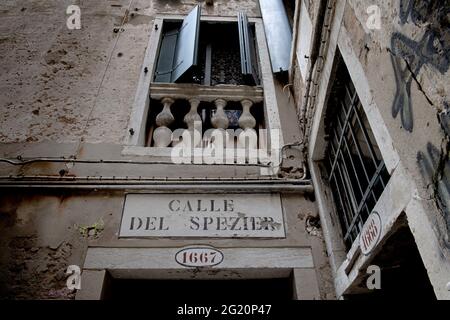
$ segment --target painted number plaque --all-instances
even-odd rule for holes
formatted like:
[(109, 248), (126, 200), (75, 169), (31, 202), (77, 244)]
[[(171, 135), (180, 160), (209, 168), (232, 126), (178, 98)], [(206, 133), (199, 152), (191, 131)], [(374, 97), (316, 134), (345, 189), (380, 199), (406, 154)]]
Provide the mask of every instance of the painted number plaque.
[(378, 212), (375, 211), (370, 214), (363, 227), (360, 233), (360, 237), (359, 239), (361, 252), (365, 255), (369, 255), (377, 245), (381, 235), (381, 231), (382, 225), (380, 216)]
[(285, 237), (285, 233), (280, 194), (127, 194), (126, 196), (120, 230), (120, 237), (219, 237), (281, 238)]
[(224, 257), (222, 253), (218, 250), (214, 248), (210, 247), (188, 247), (182, 249), (176, 253), (175, 258), (176, 262), (182, 266), (191, 267), (208, 267), (217, 265), (222, 262)]

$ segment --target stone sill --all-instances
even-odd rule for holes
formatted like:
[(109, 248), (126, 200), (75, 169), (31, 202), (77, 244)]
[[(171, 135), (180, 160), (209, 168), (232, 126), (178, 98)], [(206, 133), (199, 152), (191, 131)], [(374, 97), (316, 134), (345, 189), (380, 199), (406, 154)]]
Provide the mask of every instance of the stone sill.
[[(162, 158), (162, 162), (173, 163), (172, 159), (172, 153), (174, 148), (170, 147), (166, 147), (162, 148), (158, 147), (128, 146), (125, 146), (123, 149), (121, 154), (124, 156), (145, 156)], [(244, 163), (249, 166), (256, 165), (259, 163), (263, 163), (265, 164), (270, 162), (270, 158), (266, 157), (261, 157), (261, 161), (258, 161), (258, 155), (257, 151), (250, 153), (248, 158), (255, 161), (252, 163)], [(237, 164), (236, 159), (236, 155), (234, 151), (232, 156), (224, 156), (224, 163), (219, 165), (233, 165)], [(201, 148), (195, 148), (193, 151), (193, 155), (202, 155), (205, 149)], [(191, 158), (182, 158), (188, 160)], [(232, 149), (236, 151), (240, 149)], [(209, 165), (207, 162), (205, 165)], [(245, 149), (241, 149), (242, 151)], [(226, 151), (223, 152), (226, 153)]]
[(156, 83), (152, 82), (150, 86), (150, 98), (160, 100), (164, 98), (169, 97), (175, 100), (178, 99), (185, 99), (187, 100), (194, 97), (203, 102), (212, 102), (218, 99), (222, 99), (226, 101), (235, 101), (239, 102), (245, 99), (251, 100), (254, 103), (262, 102), (264, 99), (263, 87), (259, 86), (229, 85), (203, 86), (205, 85), (191, 84), (165, 83)]

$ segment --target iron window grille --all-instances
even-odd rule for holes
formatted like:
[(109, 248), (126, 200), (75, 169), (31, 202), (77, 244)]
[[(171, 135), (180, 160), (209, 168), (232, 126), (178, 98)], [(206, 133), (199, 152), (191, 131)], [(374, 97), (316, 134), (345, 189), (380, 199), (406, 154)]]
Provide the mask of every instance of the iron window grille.
[(325, 163), (328, 175), (328, 180), (333, 196), (343, 233), (344, 241), (348, 250), (357, 238), (364, 224), (384, 190), (390, 178), (362, 106), (345, 65), (341, 63), (331, 92), (327, 114), (327, 126), (326, 131), (329, 141), (325, 159)]

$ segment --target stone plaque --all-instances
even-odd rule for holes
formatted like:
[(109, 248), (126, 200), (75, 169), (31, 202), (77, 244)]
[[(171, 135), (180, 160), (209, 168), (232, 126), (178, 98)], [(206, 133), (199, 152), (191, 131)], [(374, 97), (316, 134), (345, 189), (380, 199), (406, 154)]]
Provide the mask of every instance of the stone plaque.
[(119, 237), (216, 237), (227, 238), (240, 237), (263, 238), (284, 238), (285, 233), (280, 194), (127, 194), (125, 201)]

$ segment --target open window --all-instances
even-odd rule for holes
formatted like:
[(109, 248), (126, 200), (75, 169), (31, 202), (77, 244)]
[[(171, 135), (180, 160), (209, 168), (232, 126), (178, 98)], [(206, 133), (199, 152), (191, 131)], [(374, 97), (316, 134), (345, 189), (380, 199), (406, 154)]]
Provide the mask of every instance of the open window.
[(193, 83), (211, 86), (222, 84), (243, 85), (259, 85), (260, 81), (258, 60), (254, 25), (248, 22), (247, 16), (243, 13), (239, 13), (237, 22), (212, 22), (208, 21), (200, 22), (200, 7), (196, 6), (182, 22), (173, 22), (165, 21), (163, 25), (163, 32), (155, 74), (154, 81), (168, 83)]

